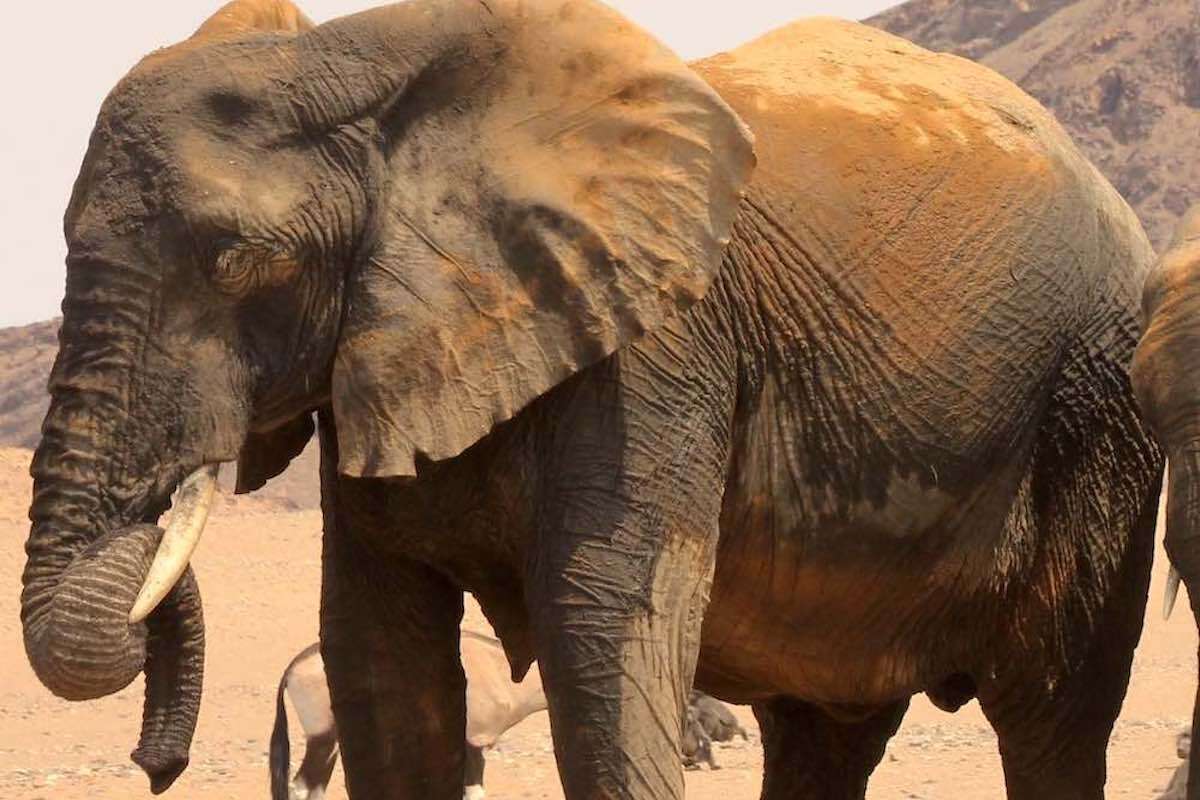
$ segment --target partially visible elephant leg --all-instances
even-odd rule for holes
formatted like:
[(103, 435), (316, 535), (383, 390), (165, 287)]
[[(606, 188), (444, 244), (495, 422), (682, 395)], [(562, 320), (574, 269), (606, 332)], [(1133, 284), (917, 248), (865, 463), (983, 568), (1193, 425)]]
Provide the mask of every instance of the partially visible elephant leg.
[(335, 435), (323, 414), (321, 427), (323, 508), (325, 517), (321, 614), (321, 644), (350, 800), (462, 800), (466, 733), (465, 680), (459, 656), (459, 628), (463, 612), (462, 591), (428, 566), (383, 555), (373, 549), (367, 535), (375, 522), (362, 516), (383, 505), (378, 498), (370, 498), (363, 482), (338, 480)]
[[(712, 582), (724, 480), (730, 407), (721, 397), (689, 398), (685, 393), (666, 399), (624, 388), (620, 400), (602, 390), (580, 392), (562, 414), (561, 436), (571, 438), (555, 451), (567, 454), (549, 473), (537, 549), (527, 586), (538, 658), (549, 707), (555, 750), (567, 800), (670, 800), (684, 797), (680, 744), (687, 698), (694, 677), (702, 619)], [(687, 375), (687, 365), (675, 362), (673, 372)], [(635, 352), (621, 355), (627, 360), (645, 357)]]
[[(1134, 651), (1142, 629), (1152, 555), (1159, 483), (1156, 479), (1148, 492), (1138, 520), (1126, 533), (1131, 539), (1103, 604), (1096, 611), (1096, 628), (1086, 640), (1090, 646), (1070, 672), (1056, 674), (1044, 665), (1048, 659), (1039, 653), (1021, 652), (1016, 644), (1008, 649), (1010, 656), (994, 678), (980, 681), (978, 697), (981, 707), (997, 733), (1009, 800), (1099, 800), (1104, 797), (1107, 743), (1126, 693)], [(1076, 501), (1052, 507), (1077, 509), (1075, 516), (1056, 518), (1054, 525), (1063, 528), (1100, 522), (1089, 516), (1108, 507), (1100, 503)], [(1085, 542), (1095, 529), (1074, 529), (1069, 538)], [(1039, 637), (1038, 644), (1053, 649), (1055, 636)]]
[(1117, 662), (1131, 663), (1125, 632), (1114, 630), (1112, 639), (1101, 634), (1097, 642), (1099, 649), (1114, 648), (1112, 655), (1098, 653), (1065, 683), (1049, 686), (1035, 675), (1024, 676), (1018, 684), (982, 685), (979, 697), (981, 707), (996, 731), (1009, 800), (1038, 800), (1051, 797), (1060, 800), (1103, 800), (1106, 777), (1106, 748), (1125, 693), (1129, 667)]
[(865, 796), (868, 778), (882, 758), (888, 741), (899, 727), (909, 704), (907, 700), (882, 708), (862, 721), (846, 722), (837, 720), (817, 706), (789, 698), (778, 698), (752, 706), (760, 727), (764, 756), (764, 776), (761, 800), (798, 800), (802, 798), (820, 798), (824, 800), (857, 800)]
[(466, 747), (466, 756), (464, 776), (464, 791), (463, 796), (464, 800), (481, 800), (485, 795), (483, 778), (486, 764), (486, 760), (482, 749), (469, 744)]

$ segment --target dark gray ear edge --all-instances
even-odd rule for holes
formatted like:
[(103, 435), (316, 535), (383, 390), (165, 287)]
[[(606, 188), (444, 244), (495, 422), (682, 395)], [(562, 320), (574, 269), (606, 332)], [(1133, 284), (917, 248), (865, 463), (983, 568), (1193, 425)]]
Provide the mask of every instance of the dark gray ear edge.
[(286, 469), (294, 458), (304, 450), (315, 430), (313, 414), (307, 413), (269, 431), (249, 434), (238, 458), (235, 494), (244, 494), (257, 490)]

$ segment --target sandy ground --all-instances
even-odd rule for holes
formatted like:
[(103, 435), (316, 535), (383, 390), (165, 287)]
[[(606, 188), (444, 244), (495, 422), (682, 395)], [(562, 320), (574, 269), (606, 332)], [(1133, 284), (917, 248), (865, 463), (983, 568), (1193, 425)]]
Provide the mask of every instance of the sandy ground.
[[(167, 798), (267, 799), (267, 746), (279, 673), (297, 651), (315, 639), (319, 558), (319, 513), (286, 512), (260, 501), (239, 498), (216, 509), (195, 562), (204, 597), (208, 636), (206, 690), (190, 767)], [(23, 656), (17, 608), (28, 495), (27, 452), (0, 450), (0, 719), (0, 796), (25, 800), (129, 800), (150, 796), (143, 775), (127, 760), (138, 733), (141, 683), (99, 703), (73, 704), (57, 700), (38, 684)], [(1159, 611), (1166, 563), (1159, 553), (1145, 632), (1138, 652), (1132, 684), (1109, 751), (1109, 797), (1153, 798), (1177, 766), (1173, 740), (1188, 718), (1195, 678), (1196, 638), (1183, 601), (1170, 623), (1161, 621)], [(993, 735), (974, 703), (954, 715), (943, 714), (918, 697), (871, 783), (869, 797), (970, 800), (1003, 797), (1003, 783)], [(487, 778), (490, 798), (561, 798), (550, 745), (548, 722), (543, 712), (514, 729), (490, 757)], [(739, 800), (759, 797), (761, 752), (749, 708), (735, 709), (751, 733), (750, 742), (717, 746), (722, 770), (687, 773), (688, 797), (703, 800)], [(338, 768), (330, 794), (331, 800), (345, 797)], [(292, 714), (293, 744), (303, 742)]]

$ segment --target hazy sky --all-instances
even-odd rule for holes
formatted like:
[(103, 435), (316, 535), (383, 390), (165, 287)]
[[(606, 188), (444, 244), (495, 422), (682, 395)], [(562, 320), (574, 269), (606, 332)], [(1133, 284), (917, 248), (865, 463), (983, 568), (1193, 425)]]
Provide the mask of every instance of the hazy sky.
[[(0, 266), (0, 326), (22, 324), (58, 315), (63, 285), (65, 247), (61, 227), (62, 216), (99, 105), (113, 84), (146, 52), (185, 38), (222, 3), (218, 0), (113, 0), (64, 4), (50, 0), (34, 1), (5, 12), (5, 43), (0, 49), (0, 100), (4, 111), (0, 121), (0, 219), (3, 262)], [(860, 19), (893, 4), (896, 0), (611, 0), (607, 2), (659, 36), (685, 58), (694, 58), (729, 48), (789, 20), (820, 13)], [(380, 4), (379, 0), (300, 0), (302, 9), (317, 22)]]

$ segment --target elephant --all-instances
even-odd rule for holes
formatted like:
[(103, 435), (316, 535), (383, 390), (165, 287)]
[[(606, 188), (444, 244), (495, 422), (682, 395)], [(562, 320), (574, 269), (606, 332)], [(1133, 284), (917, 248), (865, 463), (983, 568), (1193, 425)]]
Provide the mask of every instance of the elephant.
[(349, 797), (457, 800), (463, 788), (466, 704), (459, 648), (464, 590), (473, 593), (502, 643), (515, 681), (539, 663), (565, 798), (682, 798), (680, 741), (690, 688), (754, 708), (764, 748), (763, 798), (859, 797), (916, 692), (950, 711), (976, 697), (997, 735), (1009, 798), (1102, 798), (1107, 740), (1123, 699), (1145, 605), (1164, 456), (1142, 420), (1128, 372), (1139, 335), (1139, 295), (1155, 257), (1135, 216), (1042, 106), (990, 70), (846, 20), (806, 19), (691, 65), (596, 0), (412, 0), (313, 25), (286, 0), (234, 0), (185, 42), (150, 54), (104, 100), (64, 218), (67, 270), (60, 341), (34, 474), (21, 604), (25, 651), (41, 683), (67, 700), (105, 697), (146, 672), (142, 735), (132, 756), (161, 793), (186, 769), (202, 691), (204, 631), (197, 579), (189, 565), (221, 463), (238, 462), (237, 491), (258, 489), (318, 436), (323, 516), (320, 635)]
[(680, 746), (683, 768), (690, 770), (698, 770), (706, 763), (711, 771), (721, 769), (715, 758), (712, 746), (713, 740), (706, 729), (701, 725), (698, 712), (695, 706), (689, 703), (685, 711), (685, 715), (682, 735), (680, 741)]
[[(276, 714), (271, 738), (269, 767), (273, 800), (318, 800), (323, 797), (337, 759), (337, 732), (319, 642), (302, 650), (285, 669), (277, 691)], [(463, 629), (460, 644), (462, 665), (466, 679), (466, 763), (463, 792), (463, 800), (481, 800), (485, 795), (483, 781), (485, 750), (494, 746), (505, 732), (531, 715), (547, 707), (536, 665), (532, 666), (521, 683), (512, 682), (500, 642), (491, 636)], [(305, 754), (299, 771), (289, 784), (289, 745), (284, 692), (291, 698), (306, 735)]]
[(727, 707), (719, 701), (697, 690), (693, 690), (689, 696), (688, 704), (694, 710), (697, 722), (713, 742), (729, 742), (738, 734), (743, 740), (748, 740), (747, 733)]
[[(1140, 408), (1167, 455), (1168, 472), (1164, 546), (1171, 563), (1163, 614), (1170, 616), (1181, 580), (1187, 588), (1193, 617), (1200, 626), (1200, 418), (1200, 385), (1191, 366), (1195, 357), (1196, 331), (1200, 318), (1200, 203), (1189, 209), (1181, 219), (1168, 246), (1144, 284), (1142, 300), (1143, 333), (1135, 351), (1130, 375)], [(1200, 800), (1200, 780), (1188, 780), (1186, 770), (1183, 774), (1189, 800)], [(1189, 763), (1200, 763), (1200, 744), (1189, 734)], [(1191, 731), (1200, 717), (1200, 701), (1194, 707)]]

